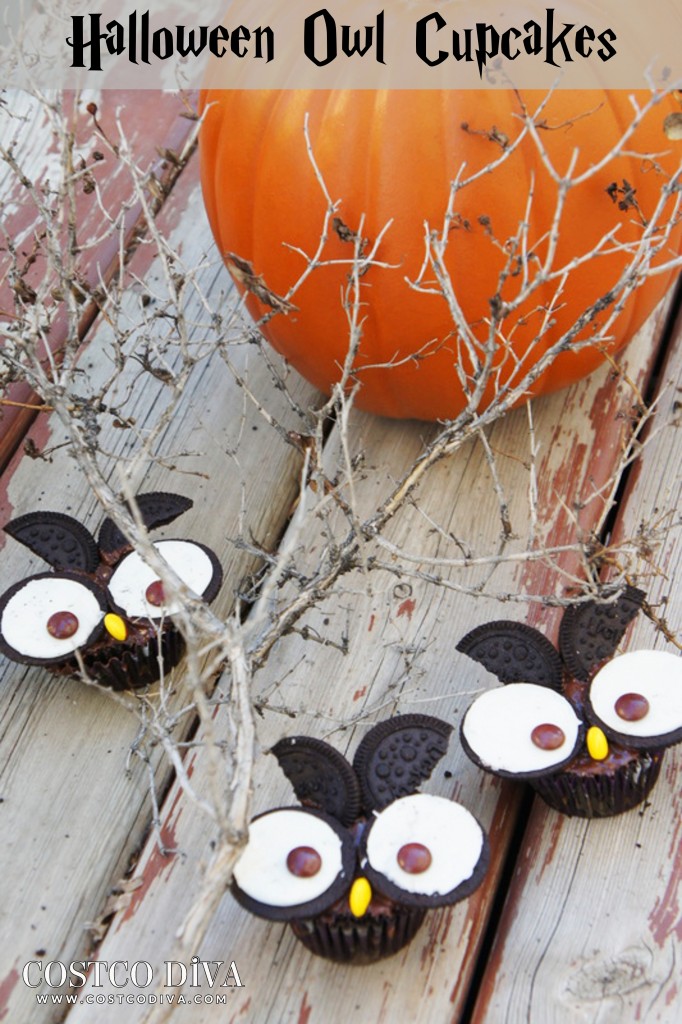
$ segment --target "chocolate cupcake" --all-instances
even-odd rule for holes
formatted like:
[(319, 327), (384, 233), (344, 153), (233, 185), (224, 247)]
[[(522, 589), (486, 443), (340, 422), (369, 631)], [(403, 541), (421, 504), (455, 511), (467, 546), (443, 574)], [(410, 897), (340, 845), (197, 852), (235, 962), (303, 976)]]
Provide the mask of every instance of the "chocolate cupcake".
[(471, 894), (482, 881), (488, 865), (488, 840), (478, 821), (459, 802), (415, 792), (446, 751), (451, 725), (424, 715), (403, 715), (379, 724), (364, 737), (351, 764), (329, 744), (306, 736), (283, 739), (272, 750), (303, 806), (276, 808), (252, 820), (248, 843), (235, 868), (232, 889), (237, 900), (249, 911), (269, 920), (289, 922), (294, 934), (314, 954), (345, 963), (369, 963), (396, 953), (412, 939), (429, 908), (453, 904)]
[[(169, 672), (181, 659), (185, 645), (170, 616), (178, 609), (173, 599), (166, 600), (162, 584), (110, 519), (104, 520), (97, 541), (81, 523), (64, 513), (36, 512), (13, 519), (4, 528), (7, 533), (48, 562), (55, 571), (36, 574), (13, 585), (0, 598), (0, 648), (10, 659), (25, 664), (42, 665), (58, 675), (79, 676), (78, 651), (89, 677), (97, 683), (119, 690), (145, 686), (158, 680), (162, 672)], [(201, 543), (184, 540), (161, 540), (154, 545), (184, 583), (208, 602), (216, 596), (222, 581), (222, 570), (215, 554)], [(135, 501), (147, 529), (167, 525), (192, 506), (191, 500), (174, 494), (155, 492), (139, 496)]]
[(606, 604), (592, 600), (567, 608), (560, 625), (559, 653), (539, 631), (517, 622), (497, 621), (477, 628), (462, 639), (457, 648), (496, 674), (504, 686), (481, 694), (466, 711), (460, 730), (462, 744), (469, 757), (482, 768), (501, 777), (527, 780), (548, 805), (565, 814), (589, 818), (611, 816), (634, 808), (648, 796), (658, 776), (664, 749), (682, 739), (682, 659), (670, 653), (643, 649), (613, 657), (624, 632), (641, 607), (645, 595), (630, 586), (616, 600)]

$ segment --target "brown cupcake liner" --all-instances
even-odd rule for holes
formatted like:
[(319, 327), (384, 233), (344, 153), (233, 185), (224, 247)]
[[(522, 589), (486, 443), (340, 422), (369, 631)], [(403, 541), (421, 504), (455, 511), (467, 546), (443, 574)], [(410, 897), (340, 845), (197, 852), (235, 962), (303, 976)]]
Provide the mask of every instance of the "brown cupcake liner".
[(335, 914), (331, 920), (325, 920), (323, 916), (313, 919), (306, 919), (289, 922), (292, 931), (311, 953), (338, 962), (350, 964), (368, 964), (393, 955), (409, 943), (423, 922), (426, 913), (426, 909), (410, 907), (397, 907), (389, 914), (374, 917), (369, 915), (357, 919), (348, 914)]
[(558, 774), (530, 779), (530, 785), (550, 807), (566, 815), (587, 818), (598, 818), (616, 815), (634, 808), (644, 800), (651, 791), (659, 775), (663, 755), (663, 751), (643, 752), (629, 762), (603, 774), (585, 774), (566, 770)]
[[(117, 691), (142, 688), (156, 683), (160, 679), (159, 639), (154, 633), (144, 646), (140, 643), (130, 646), (113, 644), (90, 654), (84, 653), (83, 661), (89, 677), (101, 685)], [(180, 632), (170, 624), (166, 624), (161, 634), (161, 657), (164, 673), (170, 672), (182, 659), (185, 649), (185, 642)], [(79, 676), (78, 663), (73, 659), (58, 666), (50, 666), (57, 675)]]

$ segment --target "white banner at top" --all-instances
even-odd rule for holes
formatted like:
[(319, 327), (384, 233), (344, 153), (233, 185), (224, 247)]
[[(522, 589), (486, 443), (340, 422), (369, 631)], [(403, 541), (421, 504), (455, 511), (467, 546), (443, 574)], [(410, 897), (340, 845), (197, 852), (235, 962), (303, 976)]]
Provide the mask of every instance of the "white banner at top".
[(670, 84), (682, 78), (682, 0), (657, 0), (647, 5), (638, 0), (572, 0), (551, 5), (522, 0), (502, 7), (498, 0), (389, 0), (343, 0), (204, 0), (200, 5), (191, 0), (12, 0), (5, 6), (0, 48), (0, 82), (15, 87), (121, 89), (195, 88), (208, 80), (213, 88), (420, 88), (637, 88)]

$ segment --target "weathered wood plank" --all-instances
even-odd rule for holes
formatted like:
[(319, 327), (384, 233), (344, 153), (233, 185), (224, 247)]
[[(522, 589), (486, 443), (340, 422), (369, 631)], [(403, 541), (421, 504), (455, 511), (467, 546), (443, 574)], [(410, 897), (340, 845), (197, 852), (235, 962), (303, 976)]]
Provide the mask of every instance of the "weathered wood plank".
[[(402, 573), (352, 574), (305, 621), (314, 635), (337, 642), (346, 636), (348, 652), (290, 635), (280, 642), (257, 679), (258, 731), (263, 751), (284, 734), (307, 733), (327, 738), (350, 753), (369, 724), (395, 711), (429, 711), (457, 724), (473, 692), (482, 685), (478, 671), (453, 651), (457, 640), (469, 628), (499, 614), (498, 602), (460, 591), (487, 579), (487, 592), (510, 595), (557, 593), (571, 579), (544, 562), (528, 564), (511, 560), (493, 570), (489, 564), (459, 571), (444, 564), (434, 569), (446, 580), (441, 588)], [(488, 884), (453, 910), (433, 912), (406, 952), (368, 968), (339, 967), (310, 956), (281, 925), (270, 925), (251, 917), (226, 896), (197, 957), (237, 962), (245, 988), (228, 992), (228, 1019), (255, 1022), (347, 1020), (350, 1011), (360, 1012), (364, 1020), (450, 1021), (460, 1015), (517, 810), (514, 789), (491, 780), (472, 766), (453, 739), (448, 756), (424, 789), (461, 799), (490, 830), (493, 858)], [(603, 513), (605, 485), (616, 463), (632, 393), (604, 370), (569, 391), (534, 403), (538, 530), (548, 544), (571, 544), (581, 530), (588, 533)], [(101, 959), (150, 960), (159, 979), (163, 961), (171, 956), (172, 940), (197, 891), (198, 879), (211, 854), (211, 829), (201, 810), (173, 786), (162, 817), (180, 853), (163, 861), (151, 842), (144, 851), (134, 877), (142, 883), (127, 908), (116, 916), (98, 955)], [(391, 542), (422, 560), (421, 569), (429, 569), (428, 559), (482, 555), (498, 549), (501, 530), (489, 469), (480, 444), (468, 445), (437, 467), (387, 531)], [(354, 481), (355, 507), (365, 512), (377, 504), (421, 450), (430, 428), (358, 415), (352, 418), (350, 451), (365, 453)], [(520, 409), (497, 424), (489, 435), (517, 538), (509, 543), (509, 553), (524, 548), (528, 526), (528, 494), (532, 484), (527, 414)], [(256, 768), (254, 812), (291, 802), (291, 792), (272, 758), (262, 757)], [(631, 377), (641, 384), (649, 369), (656, 325), (652, 321), (629, 348), (624, 364)], [(303, 530), (308, 559), (320, 558), (321, 547), (343, 536), (344, 526), (335, 520)], [(510, 604), (504, 614), (543, 624), (552, 614), (538, 605)], [(176, 1019), (196, 1024), (209, 1018), (206, 1007), (178, 1007)], [(207, 766), (200, 750), (191, 756), (193, 784), (201, 790)], [(94, 1021), (93, 1010), (82, 1004), (69, 1013), (70, 1024)], [(333, 437), (326, 457), (344, 479), (343, 461)], [(115, 1007), (98, 1007), (97, 1023), (117, 1020)], [(570, 575), (578, 571), (580, 562), (572, 555), (558, 559)], [(130, 1006), (130, 1020), (140, 1020), (147, 1008)], [(390, 551), (371, 549), (390, 562)], [(214, 723), (220, 734), (222, 719), (219, 712)]]
[[(72, 117), (75, 158), (84, 160), (89, 175), (76, 190), (75, 217), (78, 228), (78, 243), (83, 249), (80, 272), (92, 290), (118, 268), (120, 252), (131, 239), (141, 213), (125, 163), (114, 156), (101, 134), (113, 145), (129, 147), (141, 171), (151, 173), (158, 182), (159, 197), (178, 171), (168, 153), (179, 155), (193, 128), (189, 103), (176, 93), (105, 91), (94, 96), (83, 94), (80, 100), (68, 93), (61, 98), (67, 119)], [(16, 252), (16, 267), (5, 243), (0, 261), (0, 316), (9, 319), (16, 313), (17, 296), (26, 296), (31, 288), (48, 294), (56, 279), (45, 261), (45, 223), (27, 187), (6, 162), (0, 162), (0, 205), (3, 235)], [(8, 92), (0, 108), (0, 136), (27, 181), (41, 191), (49, 184), (57, 189), (68, 170), (62, 165), (62, 151), (44, 104), (25, 92)], [(17, 383), (9, 388), (5, 398), (18, 405), (4, 404), (0, 409), (0, 467), (1, 471), (36, 415), (29, 407), (40, 400), (25, 383)], [(70, 329), (65, 315), (58, 312), (50, 332), (51, 349), (59, 352)], [(79, 336), (83, 338), (97, 314), (92, 303), (84, 303), (78, 323)], [(96, 105), (96, 122), (86, 108), (89, 102)]]
[[(681, 948), (680, 885), (682, 881), (682, 843), (679, 769), (682, 762), (679, 747), (666, 751), (662, 774), (645, 805), (615, 818), (588, 823), (563, 817), (536, 801), (474, 1018), (477, 1024), (537, 1020), (561, 1022), (678, 1022), (682, 1013), (679, 970)], [(679, 429), (671, 425), (682, 381), (682, 325), (678, 324), (676, 340), (662, 375), (658, 411), (643, 458), (638, 463), (619, 510), (615, 540), (642, 535), (642, 559), (636, 567), (647, 581), (650, 602), (666, 621), (679, 649), (682, 608), (682, 539), (679, 514), (682, 483)], [(678, 652), (642, 615), (627, 639), (627, 648), (650, 647)], [(661, 573), (651, 572), (643, 539), (658, 522), (661, 547), (654, 556)]]
[[(75, 682), (56, 681), (39, 668), (24, 668), (2, 658), (0, 665), (0, 793), (1, 837), (0, 904), (5, 939), (0, 952), (0, 1017), (24, 1022), (50, 1020), (64, 1012), (36, 1006), (34, 993), (22, 984), (19, 973), (26, 961), (43, 956), (68, 962), (85, 954), (89, 946), (88, 925), (97, 919), (112, 887), (121, 878), (150, 825), (149, 775), (151, 771), (162, 795), (170, 769), (160, 752), (138, 736), (139, 719), (101, 692)], [(150, 464), (142, 490), (171, 489), (193, 497), (195, 508), (170, 528), (171, 535), (199, 538), (215, 549), (225, 569), (225, 584), (214, 607), (227, 616), (242, 577), (255, 567), (253, 554), (239, 546), (240, 538), (268, 546), (275, 544), (296, 493), (301, 459), (245, 397), (217, 350), (196, 365), (181, 401), (155, 449), (160, 461)], [(41, 457), (37, 460), (16, 456), (3, 476), (0, 508), (3, 523), (13, 516), (43, 507), (68, 512), (96, 531), (103, 517), (63, 443), (65, 434), (54, 416), (41, 415), (29, 434)], [(160, 225), (188, 268), (198, 267), (197, 280), (213, 309), (226, 312), (234, 300), (229, 279), (211, 244), (194, 166), (190, 164), (161, 214)], [(136, 426), (127, 430), (104, 418), (102, 462), (116, 487), (116, 468), (163, 413), (168, 401), (162, 382), (140, 372), (139, 364), (128, 358), (108, 397)], [(229, 353), (239, 372), (286, 428), (301, 429), (300, 423), (264, 365), (254, 360), (251, 345), (241, 344)], [(141, 286), (131, 282), (121, 314), (138, 324), (141, 292), (149, 296), (148, 311), (164, 290), (160, 268), (142, 250), (132, 268), (143, 275)], [(93, 393), (112, 372), (109, 327), (104, 322), (90, 339), (81, 363)], [(2, 535), (4, 585), (45, 567), (25, 549)], [(197, 322), (195, 343), (202, 345), (206, 312), (197, 293), (187, 286), (187, 317)], [(308, 385), (292, 383), (291, 390), (306, 404), (315, 397)], [(145, 338), (137, 331), (127, 348), (141, 350)], [(182, 691), (182, 668), (175, 671), (175, 689)], [(130, 756), (137, 739), (144, 759)]]

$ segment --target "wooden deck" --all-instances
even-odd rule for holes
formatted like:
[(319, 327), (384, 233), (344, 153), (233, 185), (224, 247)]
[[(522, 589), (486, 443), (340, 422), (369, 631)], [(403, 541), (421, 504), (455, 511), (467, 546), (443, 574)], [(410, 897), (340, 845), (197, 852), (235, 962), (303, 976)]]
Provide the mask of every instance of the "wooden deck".
[[(487, 881), (470, 899), (449, 910), (434, 911), (405, 952), (372, 967), (340, 967), (310, 956), (284, 926), (252, 918), (226, 893), (196, 954), (201, 960), (236, 962), (243, 987), (219, 989), (227, 1003), (194, 1000), (218, 991), (185, 985), (172, 1022), (242, 1021), (254, 1024), (414, 1021), (501, 1024), (679, 1022), (682, 1016), (679, 964), (682, 958), (682, 807), (679, 748), (667, 751), (661, 777), (646, 805), (618, 818), (589, 822), (559, 816), (519, 785), (498, 783), (468, 762), (454, 734), (447, 757), (423, 789), (462, 800), (489, 830), (492, 855)], [(21, 981), (25, 963), (82, 960), (149, 962), (158, 981), (211, 857), (215, 826), (197, 801), (189, 797), (159, 744), (140, 734), (138, 716), (100, 691), (0, 659), (0, 1020), (13, 1024), (138, 1022), (155, 1007), (118, 996), (169, 990), (87, 986), (73, 1006), (37, 1003), (35, 991)], [(494, 503), (488, 460), (478, 443), (437, 464), (386, 532), (385, 572), (356, 573), (306, 617), (307, 637), (297, 630), (280, 640), (254, 682), (260, 750), (294, 731), (319, 735), (351, 754), (369, 724), (396, 712), (425, 711), (458, 723), (473, 693), (488, 684), (484, 672), (455, 650), (456, 641), (471, 627), (501, 615), (527, 620), (555, 638), (559, 612), (535, 602), (505, 604), (466, 592), (483, 581), (490, 595), (553, 593), (562, 570), (581, 572), (574, 551), (554, 560), (439, 568), (443, 585), (387, 570), (397, 549), (422, 564), (495, 551), (502, 528)], [(242, 345), (231, 354), (234, 373), (216, 351), (198, 360), (178, 406), (160, 437), (142, 489), (179, 491), (194, 498), (194, 507), (171, 530), (213, 546), (226, 571), (216, 610), (228, 617), (237, 591), (258, 563), (252, 548), (287, 545), (303, 458), (244, 396), (238, 377), (287, 430), (301, 430), (301, 419), (251, 345)], [(497, 422), (490, 434), (518, 548), (523, 551), (529, 520), (529, 488), (537, 486), (535, 529), (551, 547), (569, 546), (601, 526), (634, 407), (632, 387), (607, 367), (570, 390), (533, 402), (533, 435), (522, 408)], [(630, 380), (658, 404), (642, 454), (624, 477), (608, 527), (612, 542), (640, 537), (639, 566), (649, 598), (679, 641), (682, 616), (681, 448), (674, 418), (682, 385), (682, 327), (669, 300), (632, 341), (620, 362)], [(137, 93), (122, 115), (137, 158), (169, 185), (156, 222), (192, 268), (212, 309), (227, 309), (232, 284), (215, 251), (203, 211), (195, 153), (180, 171), (164, 150), (179, 154), (192, 127), (177, 96)], [(64, 444), (64, 429), (52, 413), (4, 407), (0, 522), (40, 507), (69, 512), (96, 531), (103, 513)], [(163, 380), (137, 388), (139, 365), (130, 359), (113, 375), (108, 317), (84, 309), (82, 366), (93, 383), (111, 378), (111, 400), (136, 429), (112, 428), (104, 443), (110, 470), (165, 413)], [(435, 433), (427, 424), (390, 422), (354, 411), (349, 428), (351, 451), (363, 457), (354, 479), (356, 508), (375, 508)], [(22, 157), (37, 178), (50, 166), (50, 130), (37, 108), (26, 102)], [(127, 290), (132, 322), (142, 293), (156, 301), (162, 287), (161, 267), (142, 244), (130, 263)], [(213, 768), (205, 735), (187, 720), (184, 770), (196, 795), (211, 791)], [(254, 773), (253, 813), (290, 800), (290, 791), (273, 758), (260, 755)], [(6, 230), (16, 238), (30, 237), (32, 213), (20, 185), (0, 173)], [(43, 566), (25, 549), (1, 535), (4, 587)], [(129, 204), (129, 233), (140, 213), (111, 162), (102, 164), (104, 205)], [(305, 555), (312, 563), (342, 525), (319, 518), (305, 534)], [(641, 615), (626, 644), (676, 649)], [(116, 266), (119, 247), (104, 236), (92, 271), (106, 277)], [(332, 428), (324, 450), (330, 471), (345, 464), (337, 430)], [(212, 725), (214, 739), (230, 742), (230, 719), (218, 703)], [(311, 387), (289, 376), (289, 387), (302, 407), (319, 400)], [(113, 133), (115, 94), (103, 94), (99, 116)], [(83, 227), (90, 238), (103, 232), (93, 203)], [(204, 323), (196, 291), (188, 288), (189, 319)], [(652, 570), (646, 549), (655, 527), (659, 543)], [(10, 398), (30, 405), (29, 390), (17, 384)], [(181, 668), (176, 671), (177, 708), (183, 697)], [(160, 803), (156, 816), (149, 793), (151, 777)], [(314, 630), (333, 643), (310, 642)], [(138, 331), (129, 346), (145, 344)]]

